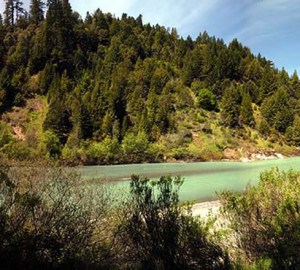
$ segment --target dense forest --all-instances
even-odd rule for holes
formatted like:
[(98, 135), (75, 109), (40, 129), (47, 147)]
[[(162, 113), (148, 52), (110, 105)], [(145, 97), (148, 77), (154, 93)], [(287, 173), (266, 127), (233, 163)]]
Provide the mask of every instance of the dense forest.
[(211, 160), (227, 158), (226, 149), (243, 149), (245, 155), (264, 149), (292, 154), (300, 143), (300, 83), (296, 72), (291, 76), (283, 69), (277, 70), (272, 62), (259, 55), (255, 55), (235, 39), (229, 44), (218, 38), (209, 36), (205, 31), (194, 40), (189, 36), (185, 39), (179, 36), (176, 30), (157, 25), (144, 24), (141, 16), (134, 18), (124, 14), (119, 19), (109, 13), (105, 14), (99, 9), (92, 14), (88, 13), (84, 19), (72, 9), (68, 0), (48, 0), (46, 4), (39, 0), (32, 0), (29, 11), (24, 10), (22, 0), (6, 0), (5, 12), (0, 18), (0, 113), (2, 117), (0, 124), (0, 155), (15, 159), (45, 158), (62, 160), (67, 163), (105, 164), (127, 162), (159, 161), (176, 159)]

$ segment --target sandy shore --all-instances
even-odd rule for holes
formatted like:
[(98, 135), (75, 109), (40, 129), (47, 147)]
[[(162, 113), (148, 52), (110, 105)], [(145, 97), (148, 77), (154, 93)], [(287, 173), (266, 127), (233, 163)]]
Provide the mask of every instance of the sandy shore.
[(192, 208), (192, 212), (193, 216), (199, 216), (199, 215), (204, 219), (208, 217), (209, 213), (210, 213), (214, 216), (218, 215), (221, 206), (221, 202), (219, 201), (210, 201), (212, 202), (208, 202), (198, 203), (194, 204)]

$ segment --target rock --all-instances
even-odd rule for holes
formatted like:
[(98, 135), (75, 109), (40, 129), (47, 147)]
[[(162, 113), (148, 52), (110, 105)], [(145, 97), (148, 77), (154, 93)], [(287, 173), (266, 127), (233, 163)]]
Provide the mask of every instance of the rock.
[(276, 155), (278, 159), (284, 159), (284, 156), (283, 155), (279, 153), (275, 153), (275, 155)]
[(253, 160), (249, 158), (241, 158), (240, 161), (244, 163), (248, 163), (253, 162)]

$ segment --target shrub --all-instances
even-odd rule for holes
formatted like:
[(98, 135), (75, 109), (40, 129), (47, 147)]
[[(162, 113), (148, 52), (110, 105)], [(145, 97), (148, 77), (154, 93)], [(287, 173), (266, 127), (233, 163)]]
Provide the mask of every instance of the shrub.
[(218, 246), (207, 240), (207, 232), (198, 219), (193, 218), (188, 208), (180, 206), (179, 202), (178, 193), (179, 189), (183, 182), (181, 178), (161, 177), (159, 181), (152, 182), (147, 178), (141, 179), (137, 176), (133, 176), (130, 187), (130, 194), (131, 198), (128, 212), (125, 220), (122, 224), (123, 233), (122, 238), (124, 244), (128, 249), (129, 266), (140, 269), (228, 269), (228, 262), (227, 257)]
[(129, 162), (137, 162), (142, 161), (145, 159), (145, 155), (149, 147), (149, 143), (148, 138), (145, 132), (139, 132), (137, 136), (136, 136), (132, 133), (130, 133), (126, 134), (122, 142), (122, 149), (125, 156), (126, 161)]
[(197, 105), (202, 108), (206, 110), (211, 111), (216, 110), (217, 106), (217, 101), (216, 97), (210, 90), (206, 89), (203, 89), (199, 91), (197, 99)]
[(8, 130), (6, 126), (5, 125), (0, 123), (0, 148), (9, 143), (12, 139), (11, 135), (10, 135)]
[(228, 192), (223, 192), (220, 197), (224, 205), (224, 212), (225, 218), (229, 221), (231, 230), (233, 230), (237, 245), (241, 248), (240, 252), (244, 255), (248, 262), (260, 260), (271, 259), (272, 269), (299, 269), (300, 265), (300, 244), (299, 240), (300, 230), (300, 199), (299, 195), (300, 189), (300, 172), (296, 172), (292, 170), (285, 172), (281, 172), (277, 169), (272, 169), (261, 174), (258, 187), (249, 187), (244, 194)]
[(1, 149), (1, 152), (8, 158), (12, 160), (23, 161), (30, 161), (35, 159), (38, 157), (38, 153), (36, 149), (30, 148), (27, 146), (26, 142), (22, 141), (18, 141), (12, 140)]
[(118, 158), (118, 154), (120, 150), (120, 145), (117, 139), (112, 139), (108, 137), (107, 137), (101, 142), (94, 142), (89, 145), (87, 149), (86, 154), (87, 155), (90, 162), (100, 164), (107, 164), (111, 162), (115, 162)]
[(109, 264), (110, 253), (106, 243), (107, 230), (104, 237), (99, 233), (108, 225), (102, 221), (109, 220), (107, 217), (108, 201), (103, 193), (98, 190), (94, 192), (90, 189), (78, 189), (78, 176), (73, 173), (69, 173), (58, 168), (46, 169), (21, 168), (11, 169), (0, 167), (0, 261), (1, 269), (94, 269)]
[(57, 136), (53, 131), (49, 130), (48, 130), (43, 134), (42, 143), (42, 144), (46, 151), (46, 155), (50, 158), (56, 158), (60, 155), (61, 151), (61, 147), (59, 138)]

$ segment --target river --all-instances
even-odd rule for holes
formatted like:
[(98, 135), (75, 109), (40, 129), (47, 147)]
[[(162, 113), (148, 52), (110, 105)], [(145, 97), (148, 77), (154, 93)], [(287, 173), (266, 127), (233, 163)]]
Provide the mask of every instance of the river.
[(155, 179), (163, 175), (182, 176), (185, 180), (180, 192), (180, 200), (194, 200), (198, 202), (216, 200), (216, 192), (224, 190), (243, 191), (248, 184), (255, 185), (258, 183), (260, 173), (265, 170), (273, 167), (277, 167), (282, 170), (286, 170), (291, 169), (300, 170), (300, 157), (295, 157), (278, 160), (259, 161), (251, 163), (229, 162), (212, 162), (190, 163), (174, 163), (152, 164), (119, 165), (105, 166), (86, 166), (77, 169), (85, 180), (89, 180), (94, 179), (98, 181), (106, 180), (109, 184), (127, 187), (129, 186), (130, 175), (134, 174)]

